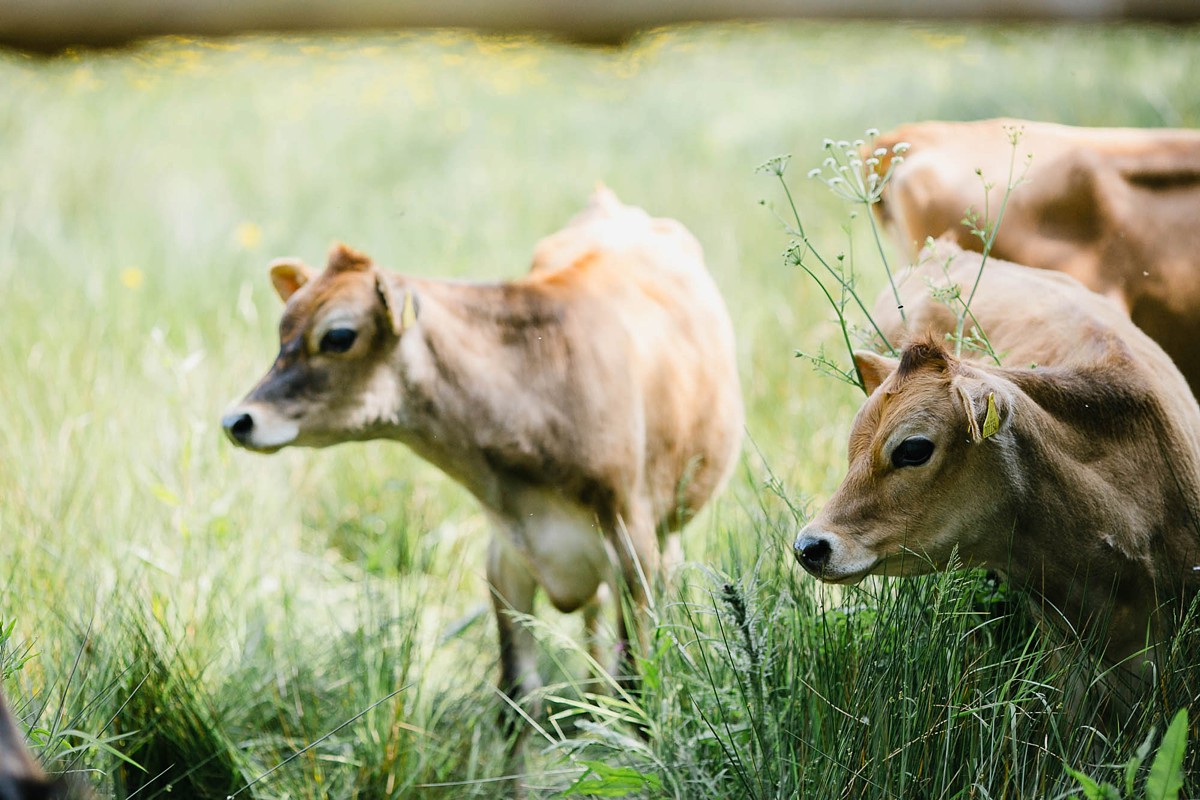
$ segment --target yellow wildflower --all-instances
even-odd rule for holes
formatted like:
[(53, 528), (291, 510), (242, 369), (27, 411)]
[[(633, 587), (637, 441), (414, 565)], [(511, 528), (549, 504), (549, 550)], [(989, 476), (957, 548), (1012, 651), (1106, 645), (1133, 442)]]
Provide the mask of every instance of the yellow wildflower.
[(252, 250), (258, 247), (262, 239), (262, 231), (259, 225), (252, 222), (243, 222), (236, 227), (235, 236), (237, 242), (243, 249)]
[(144, 282), (144, 273), (140, 269), (133, 267), (127, 267), (120, 272), (120, 280), (123, 285), (129, 289), (134, 290), (140, 289)]

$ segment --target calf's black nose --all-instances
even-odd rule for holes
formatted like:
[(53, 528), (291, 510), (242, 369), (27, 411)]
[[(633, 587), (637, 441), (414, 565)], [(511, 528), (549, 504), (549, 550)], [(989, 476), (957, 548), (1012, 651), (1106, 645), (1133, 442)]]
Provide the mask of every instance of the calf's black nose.
[(831, 546), (826, 539), (807, 536), (802, 536), (795, 541), (794, 550), (797, 560), (810, 572), (816, 574), (822, 573), (827, 565), (831, 554)]
[(222, 420), (222, 424), (228, 436), (236, 442), (245, 444), (254, 427), (254, 421), (249, 413), (235, 413), (226, 414)]

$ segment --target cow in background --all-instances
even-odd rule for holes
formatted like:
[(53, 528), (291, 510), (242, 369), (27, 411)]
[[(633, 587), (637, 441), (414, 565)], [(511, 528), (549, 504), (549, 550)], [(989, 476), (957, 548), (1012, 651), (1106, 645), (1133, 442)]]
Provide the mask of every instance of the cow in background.
[[(1089, 288), (1112, 299), (1175, 361), (1195, 394), (1200, 395), (1200, 131), (1160, 129), (1085, 128), (1010, 119), (971, 122), (927, 122), (905, 125), (881, 137), (874, 146), (888, 151), (878, 169), (888, 171), (893, 145), (905, 141), (910, 146), (874, 210), (908, 257), (914, 257), (928, 238), (950, 233), (960, 246), (980, 252), (983, 243), (963, 221), (969, 209), (981, 220), (998, 216), (1010, 174), (1021, 176), (1027, 156), (1031, 156), (1024, 182), (1011, 192), (991, 253), (1001, 259), (1069, 274)], [(1014, 151), (1010, 131), (1021, 132)], [(992, 185), (985, 197), (983, 179)]]

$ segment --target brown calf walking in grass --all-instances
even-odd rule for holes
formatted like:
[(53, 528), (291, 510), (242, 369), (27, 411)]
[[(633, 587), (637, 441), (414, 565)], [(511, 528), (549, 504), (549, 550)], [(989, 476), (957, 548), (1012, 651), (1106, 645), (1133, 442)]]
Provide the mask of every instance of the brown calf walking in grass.
[[(513, 282), (481, 284), (424, 279), (382, 271), (364, 255), (338, 245), (320, 275), (293, 259), (274, 263), (270, 279), (287, 304), (280, 327), (281, 349), (272, 369), (222, 421), (229, 437), (240, 446), (266, 453), (291, 445), (316, 446), (378, 438), (400, 440), (474, 494), (494, 525), (487, 565), (499, 631), (502, 690), (516, 701), (539, 687), (534, 637), (510, 612), (530, 615), (539, 586), (560, 611), (589, 610), (603, 584), (628, 590), (636, 608), (648, 604), (647, 583), (659, 570), (666, 536), (678, 531), (713, 495), (727, 478), (741, 443), (743, 414), (730, 319), (693, 236), (674, 220), (654, 219), (601, 187), (583, 213), (537, 245), (529, 274)], [(623, 654), (636, 631), (638, 613), (617, 623)]]

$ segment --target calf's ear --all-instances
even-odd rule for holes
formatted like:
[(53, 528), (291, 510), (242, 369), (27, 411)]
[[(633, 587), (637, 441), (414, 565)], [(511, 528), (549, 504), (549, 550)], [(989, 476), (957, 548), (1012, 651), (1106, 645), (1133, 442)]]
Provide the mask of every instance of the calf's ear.
[(872, 395), (879, 386), (890, 375), (899, 367), (899, 360), (880, 355), (871, 351), (857, 350), (853, 352), (855, 366), (862, 381), (862, 387), (868, 396)]
[(1011, 404), (1003, 391), (983, 380), (977, 378), (960, 375), (953, 378), (952, 385), (954, 394), (962, 405), (967, 421), (967, 431), (972, 442), (979, 443), (994, 436), (1007, 426), (1011, 419)]
[(269, 267), (269, 273), (272, 284), (281, 299), (285, 302), (314, 276), (314, 271), (298, 258), (281, 258), (272, 261)]
[(396, 336), (400, 336), (416, 322), (418, 310), (415, 294), (411, 289), (406, 287), (401, 295), (397, 299), (397, 293), (393, 291), (384, 273), (375, 270), (375, 280), (377, 293), (388, 317), (392, 331)]
[(365, 271), (371, 267), (371, 260), (367, 255), (340, 242), (336, 242), (331, 248), (328, 255), (326, 269), (332, 272), (357, 271)]

